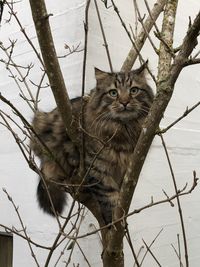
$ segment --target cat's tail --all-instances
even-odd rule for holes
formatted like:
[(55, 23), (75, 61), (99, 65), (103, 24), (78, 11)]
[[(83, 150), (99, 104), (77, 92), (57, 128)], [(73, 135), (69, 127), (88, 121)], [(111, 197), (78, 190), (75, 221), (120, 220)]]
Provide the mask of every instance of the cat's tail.
[(40, 180), (37, 189), (37, 197), (40, 208), (45, 212), (51, 215), (55, 216), (56, 214), (58, 215), (62, 213), (64, 209), (64, 207), (66, 203), (66, 193), (61, 190), (58, 186), (46, 183), (47, 187), (46, 189), (46, 187), (41, 179)]
[(39, 206), (43, 211), (51, 215), (55, 216), (56, 214), (58, 215), (62, 213), (66, 204), (66, 200), (67, 196), (65, 192), (62, 187), (63, 181), (63, 176), (59, 175), (59, 172), (58, 167), (55, 162), (44, 162), (46, 163), (42, 163), (41, 174), (42, 172), (43, 178), (39, 181), (37, 189), (37, 198)]

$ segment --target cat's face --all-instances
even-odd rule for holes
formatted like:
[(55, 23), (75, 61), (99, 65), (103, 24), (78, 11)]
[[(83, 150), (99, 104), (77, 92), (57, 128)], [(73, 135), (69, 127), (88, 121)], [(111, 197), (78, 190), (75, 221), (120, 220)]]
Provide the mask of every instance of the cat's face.
[(130, 72), (124, 73), (109, 73), (101, 71), (102, 70), (95, 69), (95, 73), (97, 82), (97, 86), (93, 93), (93, 97), (92, 102), (95, 107), (98, 114), (103, 113), (108, 120), (118, 121), (126, 123), (126, 122), (146, 116), (148, 112), (153, 99), (153, 95), (152, 90), (147, 84), (145, 77), (144, 70), (144, 65), (138, 69)]

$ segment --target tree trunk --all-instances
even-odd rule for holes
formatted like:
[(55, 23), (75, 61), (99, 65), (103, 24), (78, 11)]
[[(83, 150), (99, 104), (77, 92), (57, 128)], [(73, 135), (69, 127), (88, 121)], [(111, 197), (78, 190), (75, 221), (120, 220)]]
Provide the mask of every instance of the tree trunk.
[(103, 250), (102, 255), (103, 267), (113, 267), (111, 266), (118, 267), (124, 267), (124, 261), (123, 244), (123, 240), (125, 233), (125, 229), (126, 223), (124, 219), (120, 219), (125, 215), (123, 210), (121, 208), (120, 202), (118, 206), (118, 207), (115, 208), (113, 212), (113, 222), (118, 221), (109, 228), (103, 229), (101, 232), (102, 236)]
[(116, 228), (114, 229), (105, 229), (101, 231), (102, 237), (103, 248), (102, 257), (103, 267), (113, 267), (111, 266), (118, 267), (124, 267), (124, 262), (123, 243), (123, 238), (121, 239), (120, 246), (119, 245), (119, 244), (116, 246), (111, 245), (112, 241), (112, 231), (118, 231)]

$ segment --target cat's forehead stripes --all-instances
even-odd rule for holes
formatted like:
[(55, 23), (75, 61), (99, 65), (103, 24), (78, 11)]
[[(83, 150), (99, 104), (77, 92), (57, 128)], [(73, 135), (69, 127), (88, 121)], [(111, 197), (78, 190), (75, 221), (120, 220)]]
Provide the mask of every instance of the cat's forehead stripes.
[(114, 83), (116, 88), (123, 86), (124, 87), (126, 85), (131, 86), (133, 81), (133, 77), (131, 77), (130, 72), (126, 72), (128, 73), (116, 73), (115, 75), (115, 79)]

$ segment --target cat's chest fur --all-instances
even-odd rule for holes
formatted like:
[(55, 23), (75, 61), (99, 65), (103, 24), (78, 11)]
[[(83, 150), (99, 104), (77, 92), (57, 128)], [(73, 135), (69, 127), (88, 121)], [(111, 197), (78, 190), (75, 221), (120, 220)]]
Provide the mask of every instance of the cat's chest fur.
[(121, 183), (124, 176), (126, 172), (127, 167), (129, 162), (130, 156), (130, 152), (119, 152), (111, 148), (109, 148), (104, 152), (106, 157), (107, 154), (109, 160), (108, 161), (108, 168), (109, 168), (111, 172), (113, 177), (115, 177), (115, 181), (118, 183), (119, 187)]
[(135, 142), (135, 136), (130, 135), (119, 125), (114, 125), (110, 124), (109, 127), (101, 128), (101, 131), (96, 132), (95, 127), (89, 129), (88, 127), (89, 134), (86, 138), (86, 166), (90, 168), (90, 164), (92, 161), (92, 167), (89, 175), (103, 179), (105, 184), (116, 183), (117, 188), (120, 188), (121, 183), (126, 172), (130, 157), (134, 150)]

